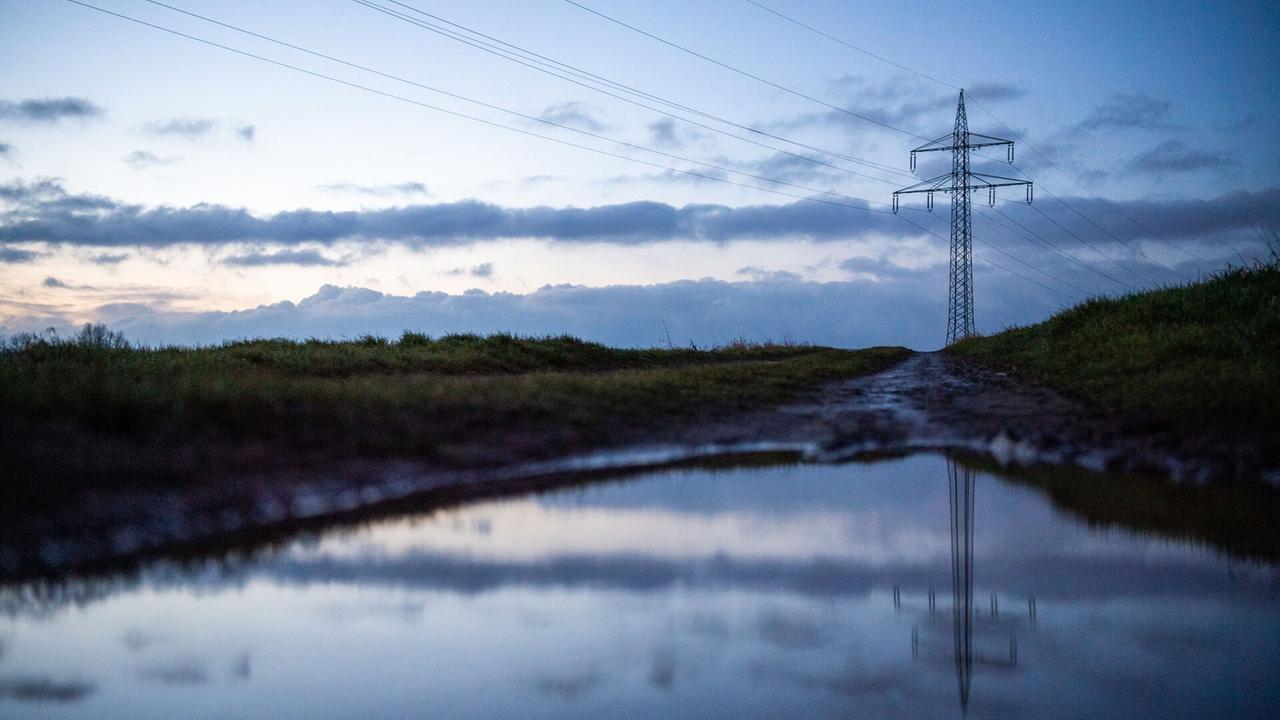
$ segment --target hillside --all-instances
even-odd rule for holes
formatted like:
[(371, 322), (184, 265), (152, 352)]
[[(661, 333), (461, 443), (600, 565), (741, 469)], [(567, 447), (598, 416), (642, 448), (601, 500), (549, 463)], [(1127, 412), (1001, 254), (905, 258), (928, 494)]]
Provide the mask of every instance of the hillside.
[(1266, 436), (1280, 426), (1280, 264), (1228, 270), (1203, 282), (1111, 299), (1093, 299), (1039, 324), (1010, 329), (993, 336), (967, 339), (948, 348), (949, 352), (1010, 368), (1031, 379), (1062, 390), (1097, 407), (1139, 417), (1180, 430)]

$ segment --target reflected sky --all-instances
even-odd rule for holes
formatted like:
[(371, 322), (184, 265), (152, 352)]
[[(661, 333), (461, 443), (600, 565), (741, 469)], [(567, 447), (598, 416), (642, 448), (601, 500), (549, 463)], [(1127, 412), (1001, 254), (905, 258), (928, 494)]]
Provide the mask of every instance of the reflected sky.
[(0, 630), (0, 717), (134, 718), (559, 717), (777, 717), (781, 716), (1024, 717), (1274, 717), (1280, 698), (1274, 667), (1280, 656), (1280, 578), (1274, 566), (1242, 563), (1202, 547), (1116, 530), (1097, 530), (1052, 507), (1040, 493), (978, 473), (974, 484), (970, 682), (966, 709), (957, 685), (948, 460), (924, 456), (873, 464), (675, 471), (377, 522), (300, 539), (245, 562), (182, 567), (156, 562), (130, 582), (105, 581), (89, 601), (59, 604), (24, 603), (22, 589), (8, 588)]

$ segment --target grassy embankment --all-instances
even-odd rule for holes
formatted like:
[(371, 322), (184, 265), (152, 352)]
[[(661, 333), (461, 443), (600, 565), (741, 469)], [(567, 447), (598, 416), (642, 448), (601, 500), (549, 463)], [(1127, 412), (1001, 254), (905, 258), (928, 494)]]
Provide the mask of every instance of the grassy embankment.
[(736, 344), (712, 350), (680, 349), (622, 350), (565, 337), (532, 338), (456, 335), (434, 339), (410, 332), (395, 341), (372, 337), (346, 342), (258, 340), (197, 349), (141, 349), (99, 328), (90, 328), (73, 339), (14, 338), (0, 352), (0, 471), (12, 478), (46, 478), (32, 488), (80, 483), (145, 482), (311, 463), (320, 466), (335, 458), (408, 457), (445, 464), (474, 461), (477, 449), (491, 448), (494, 462), (515, 453), (535, 457), (612, 443), (667, 424), (788, 401), (828, 380), (880, 370), (907, 353), (898, 347), (848, 351), (799, 346)]
[(948, 351), (1011, 368), (1041, 383), (1061, 389), (1093, 404), (1188, 432), (1214, 432), (1266, 437), (1280, 429), (1280, 263), (1228, 270), (1204, 282), (1113, 299), (1093, 299), (1039, 324), (1008, 330), (997, 335), (961, 341)]

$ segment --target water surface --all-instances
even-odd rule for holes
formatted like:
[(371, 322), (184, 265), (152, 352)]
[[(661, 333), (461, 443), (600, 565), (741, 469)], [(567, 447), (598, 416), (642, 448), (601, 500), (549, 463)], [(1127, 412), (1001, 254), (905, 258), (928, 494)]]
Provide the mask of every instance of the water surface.
[(1236, 561), (1212, 549), (1118, 529), (1091, 528), (1032, 490), (930, 455), (869, 464), (670, 471), (312, 533), (251, 554), (192, 563), (152, 562), (135, 573), (0, 589), (0, 717), (116, 718), (691, 717), (1276, 717), (1280, 702), (1280, 575), (1273, 564)]

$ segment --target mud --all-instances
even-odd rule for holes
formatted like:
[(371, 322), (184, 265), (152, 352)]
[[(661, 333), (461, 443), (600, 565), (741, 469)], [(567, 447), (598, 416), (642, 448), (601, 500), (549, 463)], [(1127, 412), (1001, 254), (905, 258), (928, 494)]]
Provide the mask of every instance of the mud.
[(364, 514), (372, 508), (508, 493), (582, 480), (586, 476), (733, 455), (762, 454), (795, 460), (834, 462), (871, 455), (929, 451), (978, 453), (1006, 465), (1071, 464), (1099, 471), (1162, 476), (1181, 482), (1280, 482), (1265, 442), (1255, 439), (1183, 436), (1142, 418), (1121, 418), (976, 362), (939, 353), (919, 353), (878, 374), (831, 384), (788, 406), (724, 416), (708, 415), (662, 428), (619, 432), (607, 446), (588, 447), (554, 438), (514, 437), (500, 447), (475, 443), (445, 461), (344, 461), (318, 471), (302, 470), (188, 483), (180, 489), (92, 494), (51, 514), (8, 513), (0, 534), (0, 578), (50, 573), (210, 543), (220, 538), (268, 533), (271, 529)]

